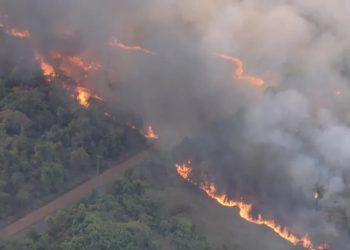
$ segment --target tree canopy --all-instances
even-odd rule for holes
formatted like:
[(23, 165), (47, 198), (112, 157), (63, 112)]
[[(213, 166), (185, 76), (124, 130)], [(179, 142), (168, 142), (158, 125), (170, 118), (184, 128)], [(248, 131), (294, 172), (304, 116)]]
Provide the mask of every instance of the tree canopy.
[[(136, 129), (128, 128), (116, 113), (111, 116), (105, 116), (102, 105), (97, 104), (88, 109), (80, 106), (67, 90), (55, 84), (46, 84), (39, 79), (15, 80), (8, 78), (0, 78), (0, 203), (0, 219), (4, 224), (4, 219), (11, 220), (25, 211), (51, 196), (64, 191), (75, 182), (87, 178), (89, 174), (95, 173), (96, 164), (110, 160), (116, 160), (124, 152), (135, 151), (135, 145), (130, 145), (130, 138), (134, 138), (141, 147), (145, 144), (145, 139)], [(106, 163), (101, 165), (106, 168)]]
[(17, 239), (0, 239), (0, 249), (8, 250), (12, 249), (55, 250), (74, 250), (78, 249), (93, 250), (154, 250), (158, 249), (201, 250), (209, 249), (205, 238), (200, 235), (191, 221), (184, 213), (180, 212), (175, 213), (168, 210), (162, 198), (166, 194), (150, 186), (150, 183), (137, 173), (129, 171), (119, 180), (109, 187), (105, 193), (92, 192), (89, 197), (82, 200), (72, 208), (63, 210), (47, 220), (48, 228), (43, 234), (31, 229), (25, 238)]

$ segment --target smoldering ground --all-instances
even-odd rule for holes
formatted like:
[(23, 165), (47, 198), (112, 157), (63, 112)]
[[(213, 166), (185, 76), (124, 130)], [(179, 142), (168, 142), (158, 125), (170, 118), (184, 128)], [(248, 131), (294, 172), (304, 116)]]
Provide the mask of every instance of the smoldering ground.
[[(320, 241), (330, 241), (333, 249), (343, 249), (348, 244), (349, 196), (349, 183), (350, 135), (348, 107), (350, 103), (349, 76), (350, 32), (348, 28), (350, 16), (349, 2), (345, 0), (327, 1), (272, 0), (218, 1), (200, 0), (194, 1), (111, 1), (71, 0), (51, 1), (47, 0), (17, 1), (0, 0), (1, 14), (9, 15), (5, 21), (16, 27), (29, 29), (32, 35), (30, 46), (38, 48), (45, 54), (58, 50), (67, 54), (80, 55), (99, 63), (104, 67), (88, 77), (85, 84), (100, 94), (113, 107), (129, 110), (142, 116), (146, 124), (151, 123), (161, 135), (159, 145), (170, 148), (179, 143), (186, 137), (193, 138), (193, 142), (187, 140), (182, 143), (188, 157), (198, 158), (198, 166), (208, 171), (220, 186), (234, 196), (244, 195), (256, 203), (261, 210), (276, 217), (299, 233), (310, 232), (311, 236)], [(233, 78), (234, 65), (213, 56), (215, 52), (224, 53), (242, 58), (245, 72), (265, 79), (266, 85), (261, 88)], [(126, 43), (141, 45), (157, 54), (151, 55), (114, 48), (107, 44), (113, 36)], [(315, 212), (313, 194), (316, 185), (325, 186), (325, 194), (319, 205), (319, 210)], [(7, 42), (7, 46), (25, 46)]]

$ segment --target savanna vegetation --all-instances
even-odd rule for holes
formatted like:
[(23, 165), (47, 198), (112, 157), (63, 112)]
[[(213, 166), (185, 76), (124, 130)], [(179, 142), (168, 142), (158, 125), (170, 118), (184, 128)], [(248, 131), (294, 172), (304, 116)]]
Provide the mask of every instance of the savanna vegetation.
[(76, 183), (85, 179), (96, 172), (96, 168), (102, 168), (107, 167), (106, 161), (118, 160), (120, 155), (136, 151), (146, 143), (143, 137), (136, 129), (131, 129), (118, 119), (118, 115), (106, 116), (103, 110), (102, 104), (96, 103), (87, 109), (79, 105), (68, 91), (54, 84), (47, 84), (39, 77), (26, 80), (19, 80), (14, 77), (1, 77), (0, 82), (0, 216), (3, 225), (5, 220), (10, 221), (25, 211), (38, 205), (53, 196), (66, 190)]
[[(107, 188), (105, 192), (92, 192), (90, 196), (82, 200), (72, 208), (60, 211), (57, 215), (47, 220), (48, 229), (41, 233), (35, 230), (29, 230), (26, 237), (14, 239), (0, 239), (0, 249), (9, 250), (15, 249), (22, 250), (32, 249), (39, 250), (71, 250), (75, 249), (98, 250), (119, 250), (157, 249), (202, 250), (209, 249), (206, 239), (200, 235), (186, 213), (186, 210), (179, 207), (170, 207), (166, 201), (168, 195), (161, 188), (169, 179), (163, 165), (151, 164), (146, 164), (134, 171), (128, 171), (123, 177)], [(161, 181), (157, 181), (161, 177)]]

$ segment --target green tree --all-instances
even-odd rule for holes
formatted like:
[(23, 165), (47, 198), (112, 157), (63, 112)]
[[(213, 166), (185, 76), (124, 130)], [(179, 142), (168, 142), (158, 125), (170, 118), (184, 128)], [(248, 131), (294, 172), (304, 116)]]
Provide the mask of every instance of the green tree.
[(38, 161), (39, 162), (51, 162), (58, 161), (61, 159), (59, 150), (58, 149), (57, 145), (51, 142), (39, 142), (35, 147), (34, 152), (35, 150), (35, 157)]
[(52, 162), (45, 162), (47, 163), (43, 163), (40, 169), (40, 182), (42, 185), (44, 192), (56, 192), (62, 189), (63, 187), (62, 188), (64, 181), (64, 167), (60, 164)]
[(72, 150), (72, 151), (70, 155), (70, 164), (72, 167), (76, 167), (81, 169), (85, 169), (90, 167), (91, 165), (91, 160), (90, 155), (86, 152), (84, 148), (79, 148)]

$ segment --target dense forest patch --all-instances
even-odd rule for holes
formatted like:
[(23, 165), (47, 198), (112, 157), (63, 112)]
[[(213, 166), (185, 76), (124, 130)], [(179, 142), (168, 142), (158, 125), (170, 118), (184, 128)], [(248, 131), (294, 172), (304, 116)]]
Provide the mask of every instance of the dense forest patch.
[(45, 84), (41, 77), (24, 80), (16, 80), (11, 78), (0, 78), (0, 203), (0, 219), (5, 224), (4, 219), (11, 221), (23, 212), (40, 204), (44, 201), (70, 188), (74, 183), (82, 181), (95, 173), (97, 168), (107, 168), (106, 162), (118, 160), (121, 155), (135, 152), (146, 144), (144, 137), (135, 129), (128, 127), (116, 113), (106, 117), (104, 104), (96, 101), (88, 110), (81, 106), (71, 97), (69, 91), (54, 84)]
[(158, 177), (162, 176), (164, 181), (170, 180), (164, 170), (164, 166), (151, 163), (144, 165), (134, 171), (128, 171), (124, 176), (109, 187), (105, 193), (95, 191), (88, 197), (82, 200), (72, 208), (63, 210), (53, 217), (47, 220), (48, 228), (43, 234), (35, 230), (30, 230), (25, 238), (17, 239), (1, 239), (0, 244), (0, 249), (24, 249), (43, 249), (57, 250), (82, 249), (92, 250), (101, 249), (128, 249), (132, 250), (143, 249), (163, 249), (200, 250), (209, 249), (205, 238), (200, 235), (183, 209), (169, 208), (165, 201), (167, 194), (159, 188), (162, 183), (158, 183), (156, 186), (152, 184)]

